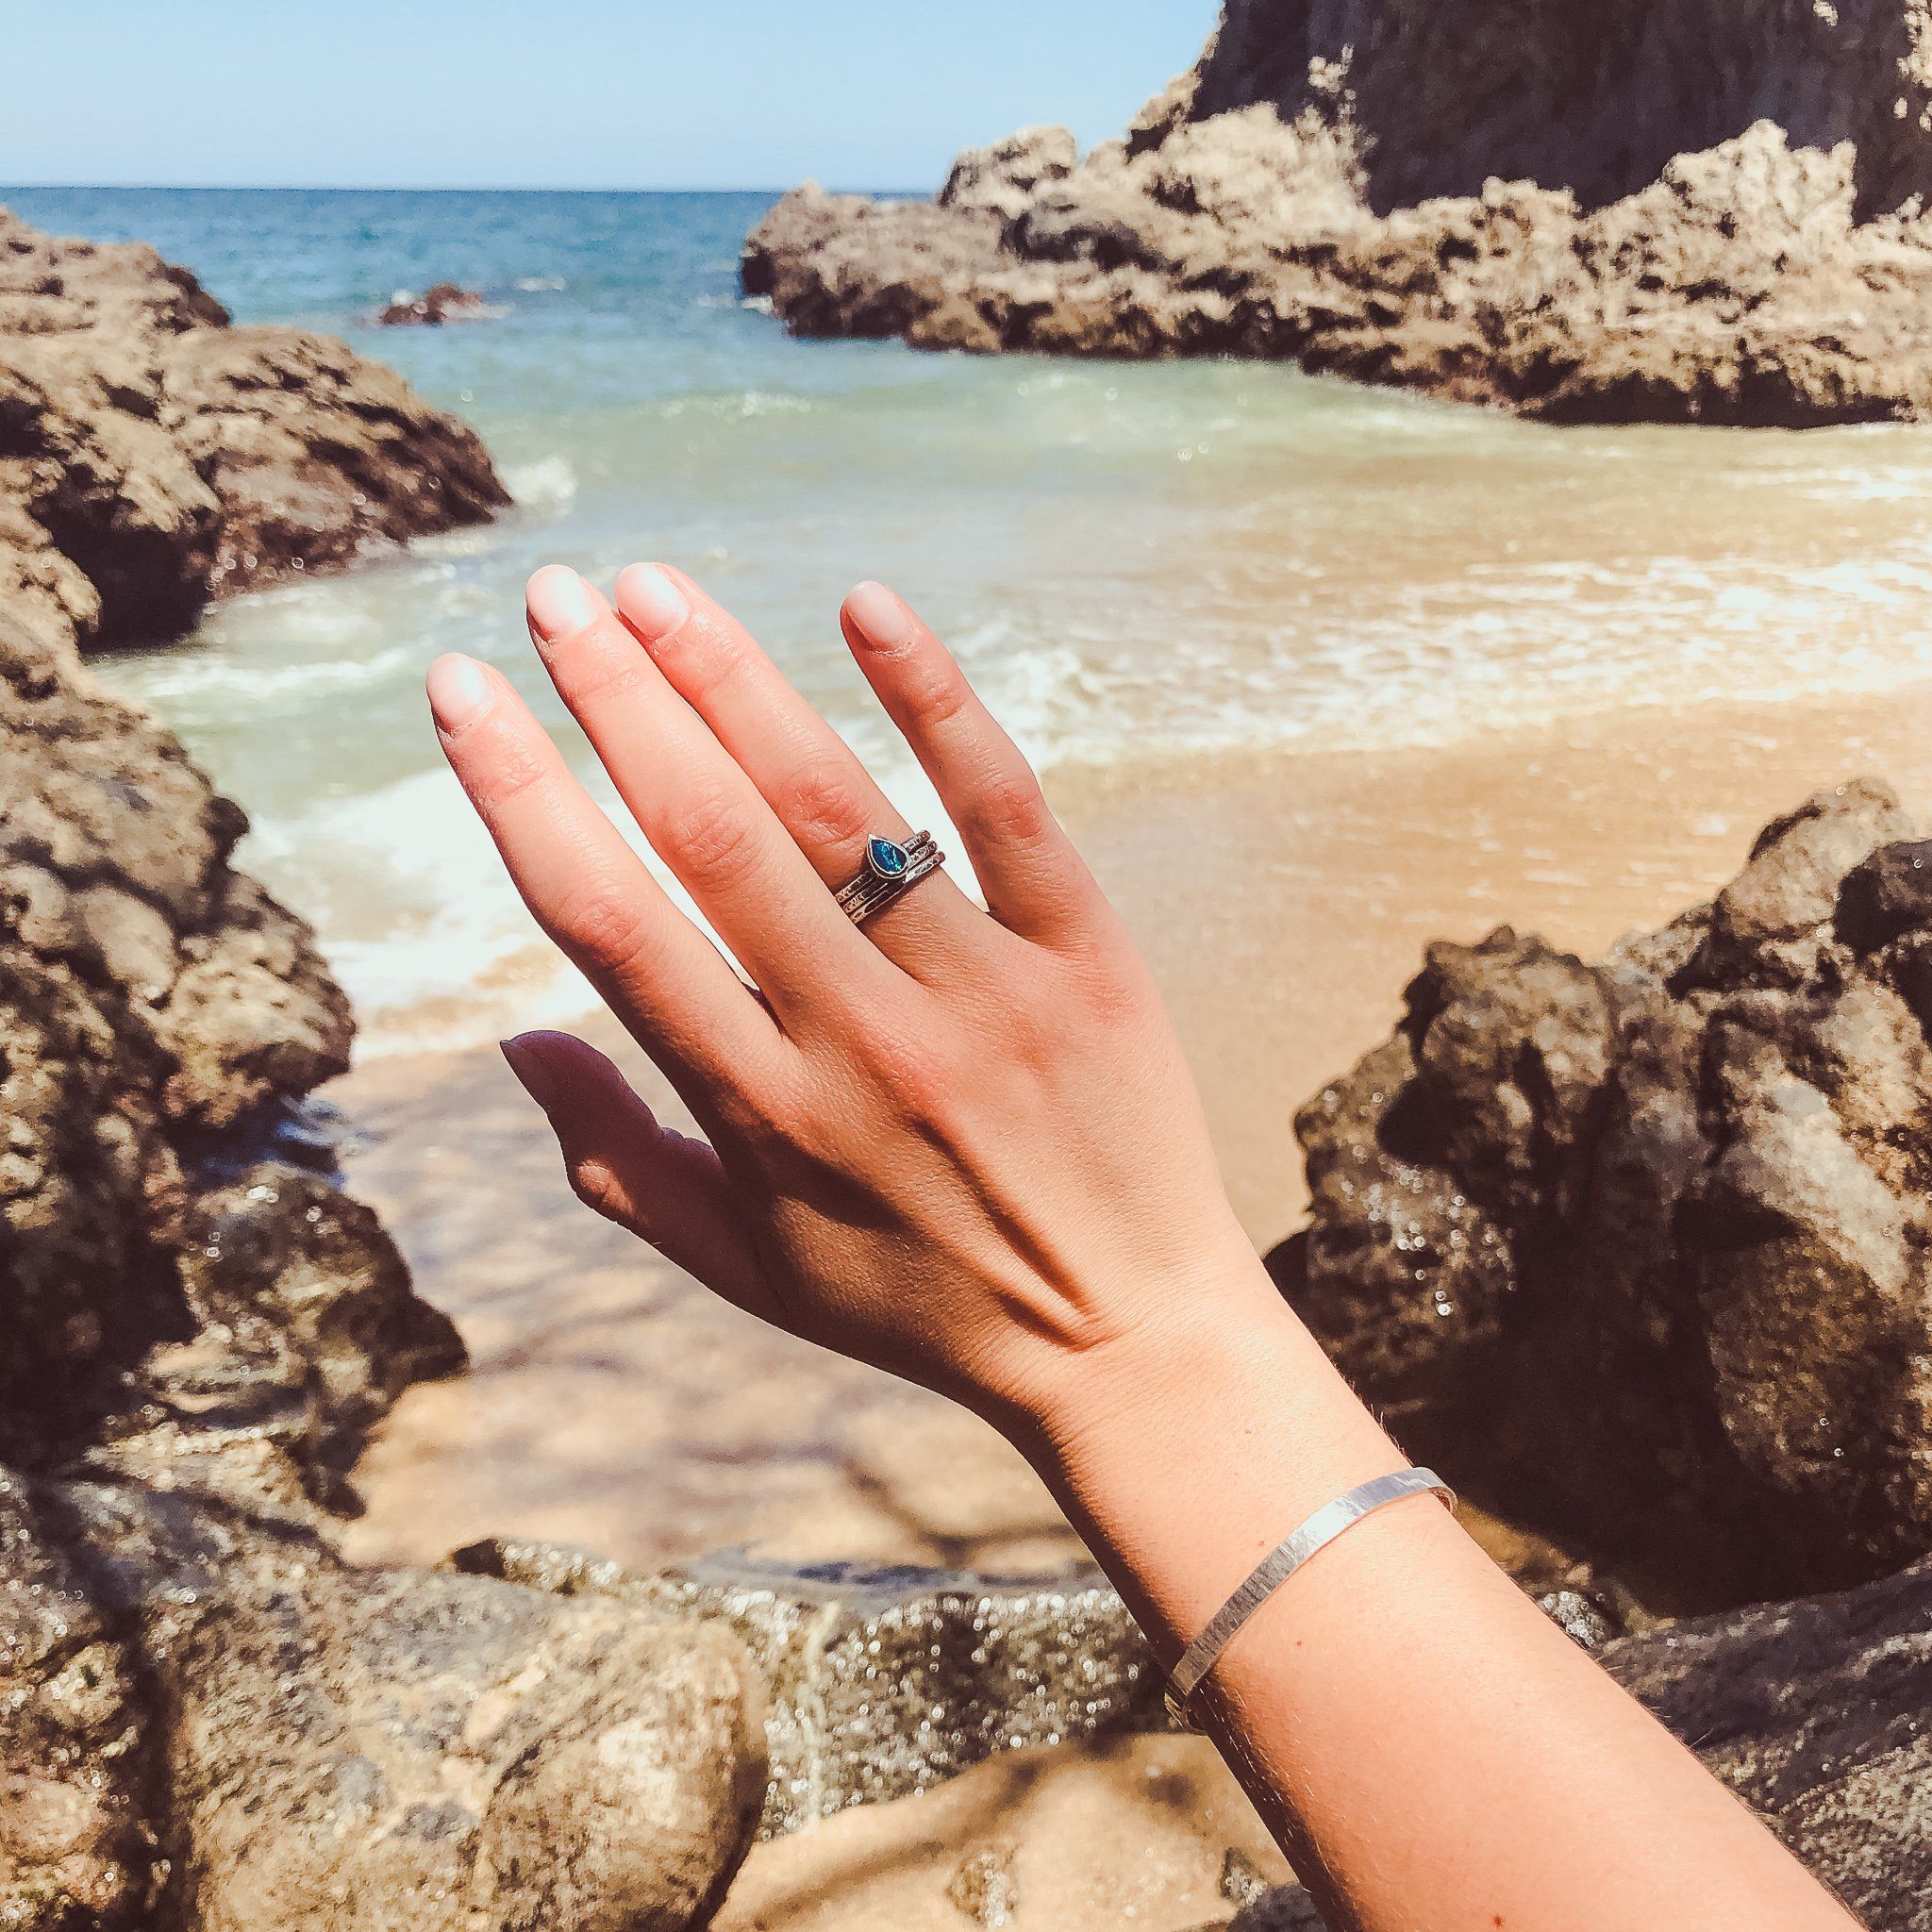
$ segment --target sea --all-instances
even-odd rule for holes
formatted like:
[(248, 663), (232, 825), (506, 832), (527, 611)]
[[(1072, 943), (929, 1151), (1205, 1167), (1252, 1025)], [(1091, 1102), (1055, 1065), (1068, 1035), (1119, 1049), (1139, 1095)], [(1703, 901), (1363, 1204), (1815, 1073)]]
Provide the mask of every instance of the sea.
[[(834, 617), (844, 589), (868, 575), (891, 581), (931, 619), (1049, 779), (1080, 767), (1201, 769), (1235, 753), (1420, 749), (1620, 709), (1892, 691), (1932, 674), (1932, 431), (1898, 425), (1796, 433), (1558, 428), (1237, 361), (1128, 363), (920, 354), (892, 343), (797, 341), (738, 285), (739, 248), (774, 194), (27, 189), (0, 192), (18, 215), (62, 234), (146, 242), (193, 270), (242, 323), (283, 323), (340, 335), (476, 426), (517, 504), (495, 523), (370, 558), (365, 568), (225, 603), (184, 641), (115, 652), (96, 666), (109, 686), (158, 711), (253, 820), (243, 861), (308, 919), (360, 1011), (369, 1054), (494, 1034), (506, 998), (523, 1020), (580, 1006), (584, 990), (541, 948), (441, 762), (421, 694), (426, 664), (455, 648), (501, 666), (595, 776), (525, 638), (520, 586), (541, 563), (565, 561), (607, 584), (631, 559), (665, 558), (696, 575), (751, 625), (792, 679), (847, 733), (917, 823), (939, 810), (848, 660)], [(483, 293), (487, 316), (439, 329), (375, 326), (387, 299), (445, 279)]]

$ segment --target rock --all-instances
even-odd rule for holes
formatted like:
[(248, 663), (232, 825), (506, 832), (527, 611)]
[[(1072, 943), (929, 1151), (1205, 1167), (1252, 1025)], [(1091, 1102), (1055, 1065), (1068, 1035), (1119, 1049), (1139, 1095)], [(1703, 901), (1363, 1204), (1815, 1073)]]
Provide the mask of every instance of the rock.
[(1672, 1625), (1613, 1643), (1601, 1654), (1604, 1666), (1697, 1751), (1715, 1773), (1759, 1809), (1813, 1870), (1831, 1884), (1871, 1932), (1932, 1932), (1932, 1566), (1924, 1565), (1839, 1595), (1764, 1606)]
[(1644, 1603), (1681, 1609), (1833, 1587), (1882, 1575), (1932, 1546), (1932, 1052), (1916, 997), (1932, 941), (1932, 903), (1916, 885), (1924, 851), (1890, 791), (1872, 780), (1824, 791), (1764, 829), (1744, 869), (1713, 901), (1589, 964), (1503, 928), (1476, 946), (1432, 945), (1395, 1033), (1297, 1115), (1312, 1195), (1310, 1227), (1270, 1258), (1278, 1279), (1329, 1350), (1415, 1450), (1504, 1518), (1528, 1523), (1631, 1584)]
[(1018, 1847), (1011, 1840), (999, 1840), (976, 1848), (960, 1861), (948, 1884), (947, 1896), (962, 1914), (983, 1927), (995, 1928), (1010, 1924), (1019, 1904), (1019, 1892), (1015, 1869)]
[(54, 240), (0, 209), (0, 636), (16, 656), (24, 637), (39, 650), (163, 638), (184, 630), (209, 598), (349, 562), (374, 545), (482, 520), (509, 501), (481, 445), (466, 426), (426, 406), (397, 375), (332, 340), (281, 327), (237, 327), (191, 275), (143, 247)]
[(1068, 178), (1078, 161), (1077, 145), (1071, 130), (1062, 126), (1026, 128), (987, 147), (966, 150), (957, 158), (937, 199), (941, 207), (960, 209), (985, 209), (1011, 219), (1023, 212), (1042, 184)]
[[(298, 1456), (316, 1472), (341, 1458), (411, 1375), (456, 1366), (461, 1356), (448, 1324), (412, 1299), (401, 1263), (373, 1219), (330, 1190), (292, 1177), (278, 1210), (258, 1199), (243, 1214), (251, 1256), (278, 1242), (286, 1263), (223, 1279), (205, 1255), (215, 1224), (239, 1225), (209, 1168), (213, 1157), (258, 1144), (276, 1111), (346, 1068), (352, 1027), (345, 999), (325, 972), (308, 928), (228, 863), (244, 817), (213, 791), (165, 730), (98, 691), (69, 648), (42, 651), (0, 628), (0, 1103), (8, 1136), (0, 1156), (0, 1314), (12, 1340), (0, 1357), (0, 1457), (41, 1469), (164, 1421), (172, 1437), (233, 1435), (208, 1389), (258, 1370), (290, 1392), (291, 1356), (270, 1373), (269, 1334), (382, 1334), (381, 1346), (362, 1357), (358, 1394), (346, 1355), (329, 1355), (330, 1393)], [(188, 1345), (220, 1357), (191, 1376), (205, 1392), (191, 1406), (173, 1367)], [(316, 1345), (289, 1342), (322, 1375)]]
[(1932, 112), (1914, 0), (1775, 8), (1733, 24), (1646, 0), (1610, 43), (1576, 11), (1543, 3), (1503, 19), (1407, 0), (1231, 0), (1201, 65), (1145, 110), (1127, 138), (1073, 162), (1063, 130), (1034, 129), (962, 156), (936, 203), (874, 203), (801, 189), (774, 208), (746, 242), (743, 281), (801, 335), (900, 335), (918, 347), (1122, 356), (1230, 355), (1290, 358), (1311, 370), (1432, 391), (1562, 421), (1672, 420), (1792, 425), (1915, 416), (1932, 400), (1932, 227), (1920, 214), (1932, 180)]
[(139, 1690), (135, 1659), (92, 1595), (76, 1562), (51, 1539), (24, 1481), (0, 1468), (0, 1923), (14, 1932), (63, 1932), (79, 1925), (108, 1932), (146, 1925), (170, 1875), (150, 1824), (161, 1808), (149, 1715)]
[[(550, 1924), (670, 1932), (708, 1917), (751, 1838), (765, 1787), (756, 1670), (725, 1632), (640, 1619), (604, 1598), (561, 1599), (505, 1583), (447, 1574), (351, 1570), (310, 1527), (146, 1486), (8, 1479), (0, 1488), (7, 1667), (28, 1693), (0, 1702), (0, 1773), (32, 1800), (8, 1832), (19, 1852), (1, 1914), (40, 1887), (82, 1910), (96, 1897), (125, 1918), (148, 1893), (161, 1897), (158, 1918), (209, 1932), (282, 1926), (520, 1928)], [(5, 1922), (64, 1926), (59, 1915)], [(28, 1642), (16, 1638), (24, 1600)]]
[(400, 290), (375, 317), (378, 325), (441, 325), (446, 323), (481, 319), (490, 313), (483, 296), (449, 282), (437, 283), (420, 296)]
[(458, 1568), (566, 1594), (608, 1594), (641, 1614), (724, 1625), (745, 1643), (766, 1675), (770, 1779), (761, 1830), (770, 1837), (850, 1807), (929, 1789), (999, 1750), (1164, 1726), (1158, 1673), (1116, 1593), (1095, 1574), (1016, 1582), (920, 1570), (872, 1571), (840, 1564), (795, 1568), (724, 1555), (664, 1576), (640, 1577), (577, 1550), (526, 1540), (498, 1539), (457, 1553)]

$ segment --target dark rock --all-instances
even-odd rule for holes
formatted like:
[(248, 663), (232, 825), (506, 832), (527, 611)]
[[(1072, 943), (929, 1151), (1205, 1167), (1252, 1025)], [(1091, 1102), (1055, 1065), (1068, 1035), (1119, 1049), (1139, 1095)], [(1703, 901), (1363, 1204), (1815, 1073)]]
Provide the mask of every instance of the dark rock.
[(115, 1932), (147, 1925), (171, 1874), (151, 1824), (162, 1809), (155, 1740), (133, 1654), (92, 1594), (77, 1563), (49, 1537), (24, 1480), (0, 1468), (0, 1923), (20, 1932)]
[(420, 296), (400, 291), (375, 318), (378, 325), (441, 325), (446, 323), (481, 319), (491, 312), (482, 295), (449, 282), (436, 283)]
[(1644, 1602), (1679, 1609), (1817, 1589), (1881, 1575), (1932, 1546), (1932, 1299), (1925, 1272), (1932, 1246), (1932, 1049), (1908, 991), (1923, 969), (1932, 901), (1917, 896), (1914, 835), (1889, 791), (1863, 780), (1824, 792), (1765, 829), (1745, 867), (1712, 903), (1590, 965), (1504, 929), (1476, 946), (1433, 945), (1394, 1035), (1298, 1114), (1312, 1197), (1311, 1225), (1270, 1263), (1325, 1345), (1418, 1453), (1506, 1519), (1529, 1523), (1629, 1582)]
[(1612, 1643), (1600, 1656), (1606, 1668), (1692, 1746), (1717, 1774), (1752, 1803), (1874, 1932), (1932, 1932), (1932, 1573), (1925, 1564), (1839, 1595), (1770, 1605), (1669, 1626)]
[(876, 204), (802, 189), (773, 209), (746, 243), (744, 279), (799, 334), (901, 334), (915, 346), (1124, 356), (1214, 354), (1291, 358), (1313, 370), (1506, 406), (1555, 420), (1802, 425), (1917, 415), (1932, 401), (1932, 227), (1919, 213), (1932, 183), (1932, 102), (1923, 75), (1914, 0), (1781, 6), (1721, 24), (1655, 0), (1619, 11), (1617, 29), (1550, 0), (1497, 17), (1407, 0), (1231, 0), (1201, 65), (1149, 106), (1128, 136), (1070, 166), (1064, 130), (1033, 130), (963, 156), (936, 204)]
[(282, 327), (234, 327), (192, 275), (144, 248), (54, 240), (0, 210), (0, 639), (30, 638), (41, 649), (163, 638), (185, 630), (209, 598), (350, 562), (373, 545), (483, 520), (509, 501), (482, 446), (464, 425), (426, 406), (396, 375), (332, 340)]

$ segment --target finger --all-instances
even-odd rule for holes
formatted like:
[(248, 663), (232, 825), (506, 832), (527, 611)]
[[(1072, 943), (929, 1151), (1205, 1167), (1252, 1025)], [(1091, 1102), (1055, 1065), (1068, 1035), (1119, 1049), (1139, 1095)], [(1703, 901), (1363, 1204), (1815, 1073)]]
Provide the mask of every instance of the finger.
[(758, 982), (786, 1026), (829, 1006), (874, 1000), (885, 991), (885, 963), (875, 949), (864, 943), (741, 768), (673, 688), (599, 593), (574, 572), (553, 565), (535, 574), (528, 588), (530, 630), (559, 693), (578, 720), (651, 844), (685, 885), (726, 945)]
[(519, 1081), (545, 1113), (558, 1141), (573, 1190), (589, 1207), (643, 1240), (727, 1300), (773, 1321), (779, 1315), (716, 1153), (708, 1145), (662, 1126), (612, 1061), (586, 1042), (563, 1033), (538, 1030), (503, 1041), (502, 1052)]
[(443, 657), (430, 670), (427, 689), (444, 753), (491, 836), (519, 891), (539, 924), (591, 982), (687, 1097), (776, 1082), (790, 1052), (773, 1018), (752, 998), (716, 949), (675, 906), (573, 775), (537, 721), (499, 674), (466, 658)]
[(841, 609), (841, 628), (864, 675), (928, 774), (960, 835), (993, 917), (1014, 931), (1049, 943), (1089, 927), (1105, 913), (1106, 901), (1048, 807), (1030, 765), (977, 697), (951, 656), (900, 597), (881, 584), (867, 582), (849, 594)]
[[(747, 774), (823, 880), (835, 891), (861, 871), (868, 838), (876, 833), (902, 841), (912, 829), (885, 796), (855, 754), (782, 674), (747, 631), (684, 574), (654, 565), (634, 565), (619, 575), (615, 588), (617, 610), (670, 682)], [(924, 978), (979, 957), (986, 917), (943, 873), (907, 892), (867, 922), (865, 931), (898, 963)], [(679, 596), (667, 600), (660, 588), (668, 579)]]

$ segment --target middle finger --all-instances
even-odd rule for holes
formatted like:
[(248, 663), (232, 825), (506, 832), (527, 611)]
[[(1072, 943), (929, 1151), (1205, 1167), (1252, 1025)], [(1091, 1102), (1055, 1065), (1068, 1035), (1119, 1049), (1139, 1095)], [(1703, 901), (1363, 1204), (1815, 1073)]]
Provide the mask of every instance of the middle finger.
[(787, 1025), (815, 1010), (877, 999), (894, 972), (875, 948), (863, 941), (744, 773), (661, 674), (598, 592), (575, 572), (553, 565), (537, 573), (527, 589), (530, 630), (559, 693), (583, 728), (644, 834)]
[[(746, 773), (823, 880), (835, 891), (860, 872), (868, 838), (874, 832), (902, 841), (911, 830), (847, 744), (786, 677), (742, 625), (681, 572), (641, 563), (621, 573), (615, 588), (618, 612), (645, 645), (656, 664)], [(991, 922), (949, 875), (941, 872), (894, 900), (866, 922), (865, 931), (894, 961), (927, 983), (983, 950)]]

